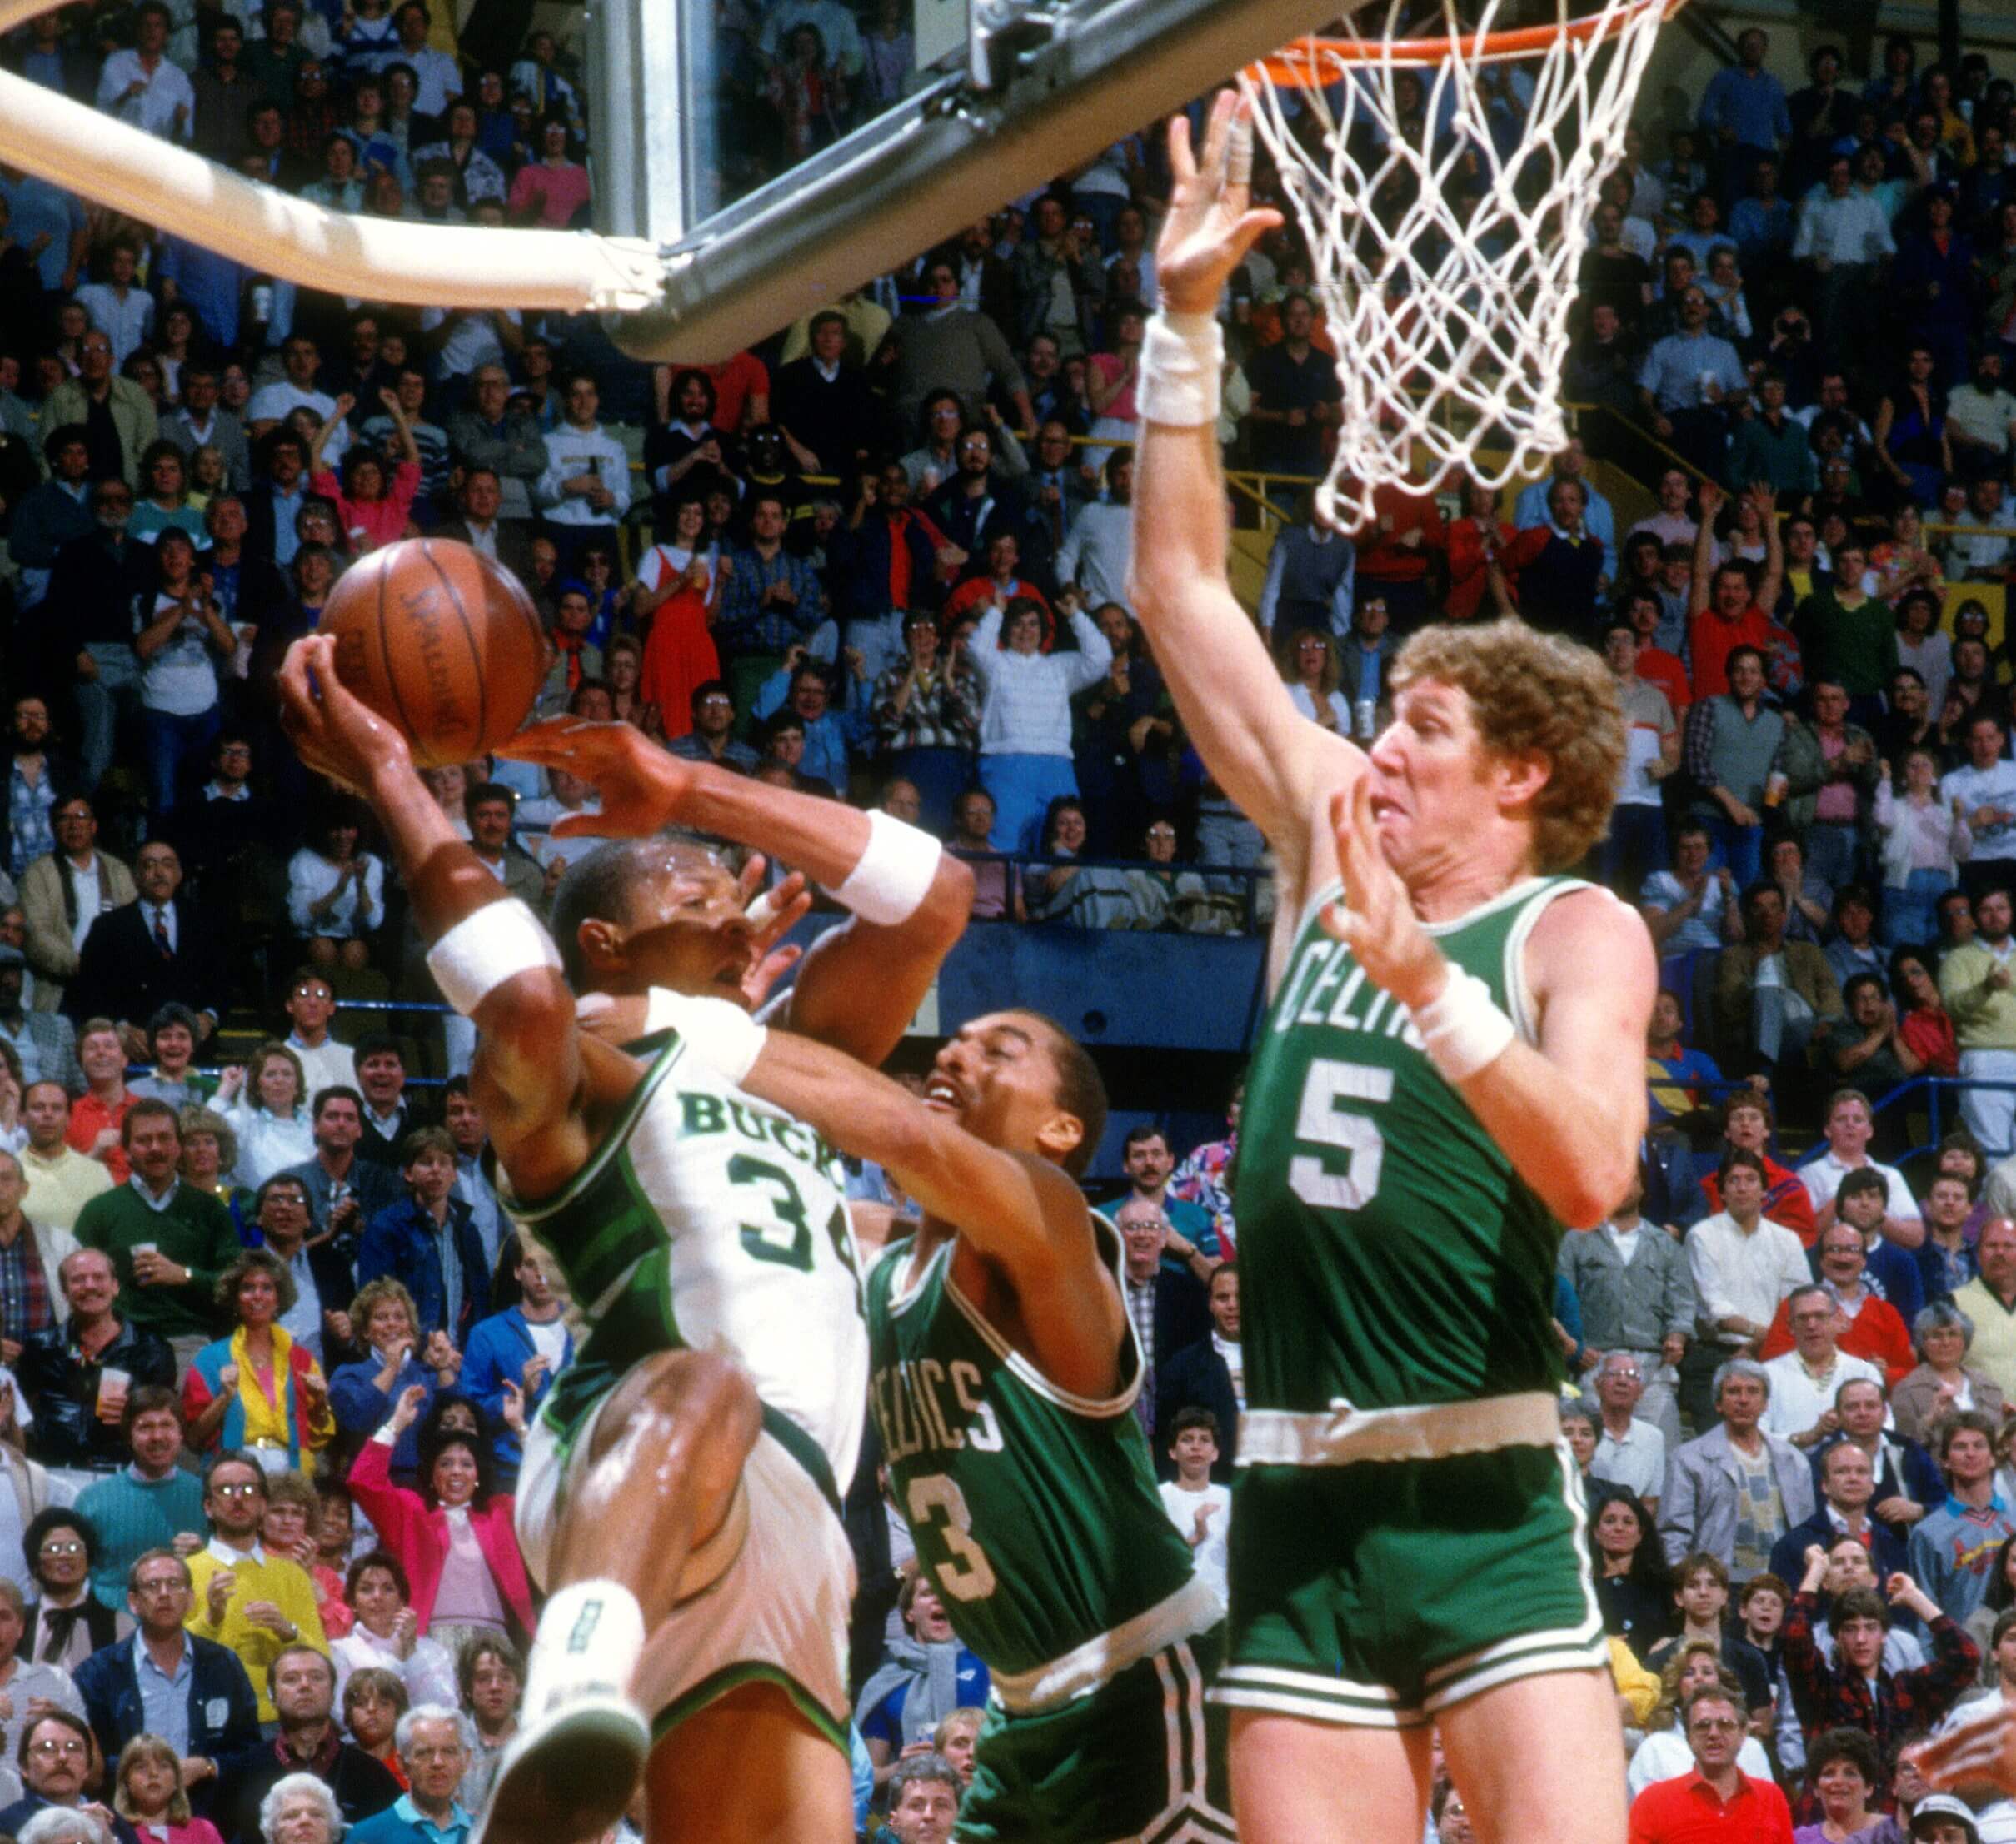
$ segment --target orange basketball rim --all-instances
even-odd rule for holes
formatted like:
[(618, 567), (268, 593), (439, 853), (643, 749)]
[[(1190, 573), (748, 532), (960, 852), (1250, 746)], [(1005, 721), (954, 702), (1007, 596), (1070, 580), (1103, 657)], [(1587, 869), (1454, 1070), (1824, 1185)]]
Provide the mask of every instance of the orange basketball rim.
[(1478, 34), (1416, 38), (1309, 37), (1295, 41), (1246, 68), (1247, 79), (1257, 82), (1263, 76), (1278, 86), (1320, 88), (1336, 81), (1336, 66), (1369, 63), (1430, 67), (1456, 59), (1472, 63), (1514, 61), (1543, 55), (1558, 42), (1582, 42), (1618, 36), (1634, 21), (1650, 12), (1669, 20), (1688, 0), (1629, 0), (1626, 5), (1584, 19)]

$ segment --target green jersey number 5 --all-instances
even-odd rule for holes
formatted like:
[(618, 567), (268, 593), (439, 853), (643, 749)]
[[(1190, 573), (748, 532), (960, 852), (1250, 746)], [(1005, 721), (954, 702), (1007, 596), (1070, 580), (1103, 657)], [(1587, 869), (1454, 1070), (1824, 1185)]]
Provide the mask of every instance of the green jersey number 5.
[(1297, 1142), (1331, 1149), (1343, 1155), (1343, 1170), (1318, 1154), (1297, 1152), (1289, 1164), (1290, 1189), (1306, 1204), (1320, 1209), (1354, 1210), (1364, 1208), (1377, 1193), (1384, 1157), (1384, 1138), (1375, 1120), (1367, 1114), (1353, 1111), (1349, 1104), (1380, 1104), (1390, 1099), (1395, 1079), (1390, 1069), (1320, 1059), (1310, 1063), (1303, 1089), (1296, 1125)]

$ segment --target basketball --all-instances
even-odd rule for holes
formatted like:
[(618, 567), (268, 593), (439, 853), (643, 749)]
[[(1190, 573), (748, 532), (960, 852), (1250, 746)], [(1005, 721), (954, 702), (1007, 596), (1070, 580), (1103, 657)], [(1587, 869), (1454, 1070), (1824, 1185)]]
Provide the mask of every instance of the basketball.
[(502, 745), (521, 729), (551, 667), (551, 649), (531, 596), (509, 571), (462, 543), (425, 537), (396, 542), (362, 559), (345, 572), (331, 593), (320, 630), (335, 636), (337, 672), (345, 687), (402, 731), (419, 767), (445, 766), (466, 762)]

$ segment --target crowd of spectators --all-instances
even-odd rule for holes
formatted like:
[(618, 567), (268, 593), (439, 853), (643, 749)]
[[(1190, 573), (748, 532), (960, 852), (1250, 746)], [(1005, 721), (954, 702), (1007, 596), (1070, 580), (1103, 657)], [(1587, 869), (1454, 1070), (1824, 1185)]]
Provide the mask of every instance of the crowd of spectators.
[[(208, 1824), (226, 1842), (401, 1844), (477, 1812), (513, 1720), (533, 1602), (509, 1519), (523, 1422), (573, 1353), (561, 1304), (483, 1176), (484, 1124), (460, 1078), (470, 1044), (384, 1034), (346, 999), (432, 1000), (400, 884), (364, 811), (306, 775), (275, 722), (273, 673), (356, 558), (411, 532), (470, 543), (523, 581), (555, 640), (540, 709), (629, 722), (677, 754), (916, 820), (978, 860), (976, 918), (1042, 927), (1238, 932), (1265, 920), (1263, 848), (1191, 750), (1128, 599), (1135, 386), (1168, 174), (1145, 133), (724, 364), (639, 366), (591, 317), (393, 307), (297, 288), (22, 175), (0, 172), (0, 567), (9, 788), (0, 828), (0, 1829), (46, 1844)], [(1335, 441), (1337, 353), (1295, 232), (1264, 237), (1230, 291), (1222, 445), (1277, 513), (1255, 612), (1304, 716), (1362, 740), (1383, 725), (1397, 645), (1423, 621), (1511, 613), (1603, 651), (1618, 677), (1633, 739), (1614, 825), (1589, 871), (1642, 907), (1662, 958), (1644, 1182), (1599, 1232), (1566, 1241), (1556, 1302), (1596, 1574), (1632, 1755), (1634, 1837), (1678, 1839), (1710, 1798), (1750, 1835), (1839, 1840), (1887, 1815), (1940, 1843), (2016, 1837), (2016, 1807), (1928, 1798), (1898, 1751), (1974, 1694), (2016, 1697), (2016, 690), (1999, 592), (2016, 574), (2016, 402), (2002, 375), (2016, 341), (2016, 87), (1979, 54), (1939, 68), (1896, 40), (1863, 72), (1822, 45), (1789, 92), (1756, 30), (1685, 118), (1637, 128), (1592, 220), (1566, 382), (1585, 431), (1522, 492), (1381, 491), (1365, 531), (1323, 527), (1306, 493)], [(420, 221), (568, 227), (591, 212), (581, 77), (568, 44), (488, 0), (456, 32), (427, 5), (145, 4), (45, 14), (0, 46), (23, 74), (322, 204)], [(1152, 1126), (1129, 1137), (1114, 1217), (1150, 1380), (1139, 1404), (1171, 1518), (1221, 1583), (1243, 1383), (1232, 1169), (1229, 1131), (1184, 1157)], [(868, 1474), (856, 1645), (860, 1780), (904, 1843), (939, 1837), (969, 1773), (986, 1671), (961, 1649)], [(721, 10), (717, 192), (747, 192), (915, 86), (901, 7), (781, 0)], [(546, 829), (596, 805), (591, 785), (490, 760), (428, 773), (431, 790), (507, 889), (542, 905), (573, 849)], [(1982, 1080), (1916, 1188), (1892, 1164), (1909, 1123), (1871, 1100), (1923, 1073)], [(1639, 466), (1654, 510), (1629, 525), (1597, 486), (1595, 462)], [(1463, 1844), (1468, 1818), (1439, 1786), (1439, 1837)]]

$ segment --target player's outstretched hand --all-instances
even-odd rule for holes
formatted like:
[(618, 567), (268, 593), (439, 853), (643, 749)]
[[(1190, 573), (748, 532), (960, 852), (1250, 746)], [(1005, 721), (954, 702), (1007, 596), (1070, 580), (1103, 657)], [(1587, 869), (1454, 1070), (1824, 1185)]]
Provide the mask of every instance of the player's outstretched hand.
[(1385, 859), (1371, 814), (1371, 775), (1363, 772), (1331, 797), (1330, 813), (1344, 891), (1343, 904), (1327, 906), (1320, 920), (1326, 932), (1346, 943), (1373, 984), (1411, 1009), (1431, 1002), (1442, 989), (1447, 968), (1443, 955), (1415, 915), (1403, 881)]
[(1988, 1782), (2016, 1797), (2016, 1704), (1999, 1701), (1989, 1713), (1967, 1722), (1936, 1738), (1905, 1751), (1904, 1758), (1935, 1789), (1949, 1789), (1963, 1784)]
[(639, 837), (650, 835), (676, 818), (695, 782), (695, 765), (671, 755), (628, 723), (557, 717), (527, 727), (497, 751), (501, 755), (567, 772), (594, 786), (601, 799), (599, 814), (568, 815), (553, 825), (551, 836), (561, 838), (586, 834)]
[(343, 686), (336, 671), (336, 640), (329, 635), (310, 635), (297, 640), (289, 647), (278, 675), (282, 726), (307, 766), (355, 792), (368, 795), (373, 775), (391, 768), (412, 768), (411, 750), (404, 735)]
[(1251, 103), (1229, 88), (1215, 97), (1206, 125), (1201, 157), (1193, 155), (1189, 119), (1180, 113), (1170, 119), (1168, 151), (1174, 182), (1169, 209), (1158, 238), (1155, 269), (1164, 304), (1173, 312), (1215, 313), (1225, 282), (1263, 232), (1282, 223), (1281, 214), (1270, 208), (1249, 208), (1252, 137)]

